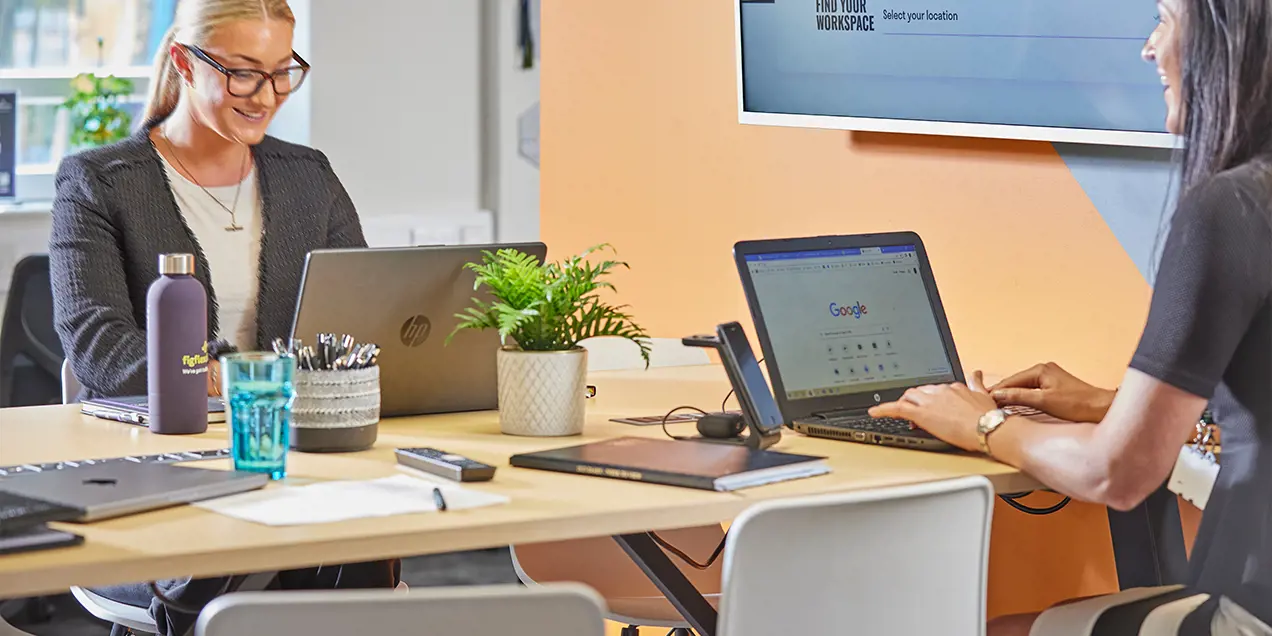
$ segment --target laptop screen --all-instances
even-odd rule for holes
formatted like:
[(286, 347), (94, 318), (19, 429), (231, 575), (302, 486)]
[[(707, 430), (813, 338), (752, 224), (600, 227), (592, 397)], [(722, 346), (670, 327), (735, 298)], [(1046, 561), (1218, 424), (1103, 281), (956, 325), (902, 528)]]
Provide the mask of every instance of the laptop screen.
[(921, 265), (914, 244), (746, 255), (746, 262), (787, 400), (801, 400), (955, 381), (955, 377), (920, 270)]

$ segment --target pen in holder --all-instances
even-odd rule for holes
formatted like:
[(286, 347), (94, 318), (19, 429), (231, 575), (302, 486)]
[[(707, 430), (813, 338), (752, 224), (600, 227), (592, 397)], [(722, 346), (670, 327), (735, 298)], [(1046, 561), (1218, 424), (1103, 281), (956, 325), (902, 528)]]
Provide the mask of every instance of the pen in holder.
[(381, 401), (379, 368), (377, 364), (379, 348), (372, 344), (358, 344), (348, 335), (319, 334), (317, 345), (306, 346), (297, 339), (285, 345), (280, 339), (274, 342), (275, 351), (296, 357), (297, 361), (294, 383), (296, 398), (292, 409), (290, 449), (302, 452), (350, 452), (364, 450), (373, 446), (377, 438)]

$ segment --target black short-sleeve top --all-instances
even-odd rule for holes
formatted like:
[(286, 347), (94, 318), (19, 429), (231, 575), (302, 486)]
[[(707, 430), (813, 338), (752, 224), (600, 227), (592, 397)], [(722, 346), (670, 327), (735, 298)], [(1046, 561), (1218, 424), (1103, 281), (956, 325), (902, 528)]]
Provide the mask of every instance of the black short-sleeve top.
[(1258, 160), (1218, 175), (1186, 192), (1173, 219), (1157, 273), (1148, 321), (1131, 367), (1209, 401), (1222, 438), (1219, 477), (1207, 505), (1191, 559), (1190, 585), (1202, 592), (1228, 597), (1272, 625), (1272, 306), (1272, 160)]

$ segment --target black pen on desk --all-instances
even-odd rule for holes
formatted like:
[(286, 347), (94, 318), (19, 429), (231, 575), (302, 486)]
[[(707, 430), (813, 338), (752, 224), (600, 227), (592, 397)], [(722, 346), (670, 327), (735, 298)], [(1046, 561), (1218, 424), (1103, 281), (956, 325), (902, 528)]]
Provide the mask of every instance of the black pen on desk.
[(434, 487), (433, 492), (433, 496), (436, 507), (438, 511), (447, 511), (447, 505), (445, 500), (439, 487)]

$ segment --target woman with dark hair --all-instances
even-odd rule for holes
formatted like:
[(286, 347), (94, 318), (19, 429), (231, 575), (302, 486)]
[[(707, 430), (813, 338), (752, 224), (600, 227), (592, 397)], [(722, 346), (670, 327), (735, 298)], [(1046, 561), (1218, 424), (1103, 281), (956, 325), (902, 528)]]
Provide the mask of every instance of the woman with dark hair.
[[(1051, 488), (1074, 498), (1128, 511), (1164, 484), (1208, 404), (1223, 436), (1219, 470), (1191, 557), (1191, 570), (1187, 586), (1140, 590), (1069, 603), (1038, 615), (1005, 617), (990, 624), (990, 634), (1208, 634), (1228, 636), (1272, 636), (1272, 385), (1272, 0), (1159, 0), (1160, 23), (1144, 48), (1144, 59), (1155, 64), (1164, 85), (1168, 130), (1183, 137), (1181, 195), (1160, 260), (1149, 317), (1136, 353), (1118, 391), (1103, 390), (1085, 384), (1054, 365), (1040, 365), (985, 390), (978, 371), (968, 385), (931, 386), (910, 390), (899, 401), (874, 408), (872, 415), (906, 418), (946, 441), (1021, 468)], [(999, 406), (1023, 403), (1075, 424), (1057, 425), (1006, 415)]]

